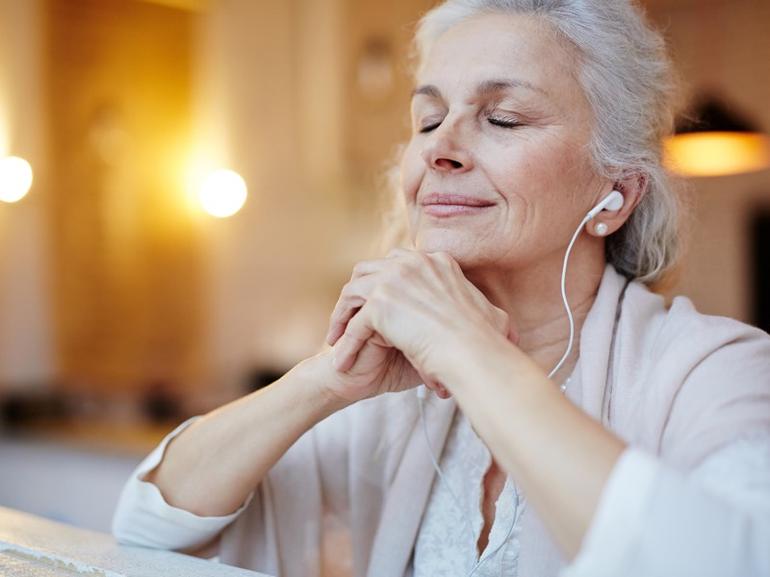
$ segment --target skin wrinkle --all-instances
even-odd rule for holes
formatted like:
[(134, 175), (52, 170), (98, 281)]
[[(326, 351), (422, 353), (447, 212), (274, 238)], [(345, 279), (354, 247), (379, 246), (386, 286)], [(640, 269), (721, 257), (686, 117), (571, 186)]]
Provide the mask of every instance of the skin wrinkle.
[[(533, 457), (553, 454), (551, 427), (540, 428), (533, 415), (551, 411), (557, 421), (580, 432), (576, 444), (591, 443), (588, 460), (597, 464), (588, 468), (577, 510), (570, 509), (568, 526), (556, 523), (557, 537), (569, 552), (578, 546), (604, 478), (622, 449), (622, 443), (586, 419), (547, 382), (550, 377), (559, 384), (576, 367), (581, 327), (591, 308), (605, 268), (605, 239), (591, 231), (576, 238), (568, 282), (578, 344), (556, 375), (545, 376), (561, 356), (566, 335), (560, 283), (563, 254), (579, 220), (615, 184), (594, 171), (590, 145), (594, 125), (592, 109), (579, 84), (566, 69), (571, 62), (552, 35), (542, 34), (542, 23), (521, 15), (492, 15), (468, 19), (439, 36), (423, 66), (413, 107), (412, 137), (402, 154), (401, 183), (414, 251), (397, 250), (368, 266), (385, 271), (359, 314), (350, 320), (338, 342), (335, 329), (329, 341), (335, 348), (335, 369), (342, 372), (372, 364), (388, 345), (404, 351), (402, 356), (388, 353), (391, 363), (408, 359), (426, 385), (444, 399), (451, 389), (471, 420), (492, 414), (494, 423), (485, 426), (485, 441), (505, 468), (494, 461), (484, 476), (483, 530), (476, 545), (483, 551), (506, 471), (514, 471), (538, 506), (560, 510), (563, 461), (554, 460), (545, 481), (529, 470)], [(512, 424), (488, 398), (476, 396), (470, 371), (488, 375), (483, 380), (496, 396), (515, 403), (521, 412)], [(436, 194), (468, 196), (482, 202), (477, 208), (440, 211), (430, 197)], [(613, 232), (626, 221), (639, 197), (631, 192), (622, 210), (602, 214), (598, 219)], [(519, 78), (546, 89), (553, 97), (535, 101), (530, 92), (500, 86), (498, 78)], [(505, 437), (514, 424), (545, 448), (517, 447), (522, 436)], [(445, 347), (467, 350), (472, 343), (478, 350), (464, 359), (446, 355)], [(434, 337), (415, 334), (408, 318), (426, 324)], [(511, 125), (499, 120), (501, 113), (522, 118)], [(385, 379), (374, 382), (379, 386), (401, 386)], [(504, 318), (488, 308), (490, 303), (508, 316)], [(519, 384), (515, 390), (508, 387), (514, 374)], [(510, 348), (509, 339), (518, 343), (517, 355)], [(479, 96), (479, 86), (491, 94)]]
[[(486, 169), (482, 153), (476, 151), (478, 139), (484, 137), (484, 130), (479, 130), (469, 137), (465, 132), (474, 128), (460, 125), (461, 115), (465, 112), (464, 108), (452, 110), (437, 129), (446, 135), (440, 151), (450, 155), (457, 150), (459, 142), (465, 145), (472, 165), (470, 172), (477, 170), (484, 173), (486, 183), (474, 186), (485, 191), (490, 189), (496, 191), (498, 202), (505, 212), (501, 219), (509, 222), (518, 218), (519, 222), (507, 235), (503, 235), (493, 227), (476, 230), (475, 238), (466, 243), (482, 254), (487, 246), (496, 247), (485, 261), (478, 258), (471, 266), (459, 259), (465, 273), (488, 297), (496, 305), (506, 309), (505, 300), (501, 295), (512, 292), (506, 289), (494, 289), (487, 280), (507, 264), (512, 269), (526, 269), (517, 262), (522, 260), (522, 252), (518, 239), (539, 230), (573, 230), (577, 223), (576, 216), (593, 201), (601, 196), (602, 189), (608, 188), (593, 174), (588, 145), (592, 125), (590, 109), (578, 86), (563, 87), (565, 78), (572, 79), (572, 75), (565, 73), (574, 58), (564, 58), (564, 49), (543, 49), (542, 42), (533, 49), (539, 54), (559, 55), (562, 59), (554, 73), (544, 75), (546, 81), (556, 82), (557, 90), (545, 90), (568, 97), (569, 104), (552, 102), (559, 99), (541, 99), (534, 105), (540, 118), (528, 119), (529, 123), (525, 127), (511, 129), (489, 128), (504, 151), (514, 152), (524, 146), (541, 144), (533, 155), (515, 159), (518, 165), (517, 179), (524, 182), (537, 181), (539, 167), (549, 163), (546, 158), (559, 159), (567, 149), (567, 156), (572, 155), (570, 161), (553, 168), (552, 172), (562, 175), (561, 180), (574, 180), (577, 184), (573, 187), (567, 187), (566, 194), (570, 201), (565, 204), (574, 210), (568, 211), (561, 210), (564, 225), (544, 226), (542, 221), (551, 220), (554, 215), (553, 204), (545, 206), (534, 198), (515, 189), (511, 190), (509, 174), (497, 174)], [(410, 228), (418, 248), (421, 248), (419, 235), (422, 224), (420, 216), (413, 211), (418, 188), (425, 185), (422, 179), (417, 182), (409, 182), (408, 161), (410, 153), (415, 154), (414, 139), (430, 140), (431, 134), (415, 134), (404, 155), (405, 160), (402, 164), (402, 186), (405, 191), (405, 199), (410, 209)], [(552, 259), (561, 258), (566, 240), (562, 238), (560, 243), (552, 243), (547, 252), (540, 250), (540, 258)], [(457, 29), (448, 31), (430, 52), (435, 55), (442, 48), (441, 43)], [(436, 74), (429, 58), (421, 70), (424, 75)], [(525, 76), (517, 72), (502, 74), (496, 69), (493, 78)], [(549, 317), (557, 318), (564, 313), (558, 305), (548, 312)], [(537, 139), (536, 130), (550, 130), (550, 139)], [(563, 108), (568, 109), (573, 113), (568, 117), (561, 119), (558, 111)], [(543, 24), (534, 24), (531, 18), (524, 18), (525, 23), (539, 30)], [(451, 99), (455, 91), (443, 89), (443, 98)], [(529, 327), (517, 325), (523, 334), (527, 333)], [(560, 337), (543, 339), (543, 342), (556, 342)], [(590, 200), (586, 198), (585, 190), (591, 190)], [(431, 85), (436, 85), (436, 80), (431, 75)], [(426, 96), (418, 96), (416, 100), (426, 100)], [(458, 257), (457, 251), (450, 250), (454, 257)], [(441, 178), (435, 187), (441, 189)], [(481, 57), (475, 56), (475, 61), (482, 61)], [(554, 106), (553, 112), (548, 109), (548, 105)], [(459, 188), (467, 186), (461, 181)], [(583, 186), (579, 186), (580, 181), (587, 183)], [(530, 91), (518, 91), (528, 95)], [(453, 81), (450, 86), (462, 81)], [(459, 174), (457, 180), (463, 180)], [(414, 109), (419, 108), (415, 102)], [(494, 19), (499, 21), (499, 15)], [(525, 29), (526, 25), (518, 28)]]
[[(423, 71), (445, 93), (453, 119), (430, 134), (415, 134), (404, 153), (404, 198), (417, 250), (405, 250), (356, 268), (371, 271), (372, 279), (355, 275), (341, 299), (353, 296), (367, 304), (327, 341), (333, 348), (303, 361), (273, 385), (217, 409), (196, 422), (168, 447), (169, 451), (153, 480), (168, 503), (201, 516), (232, 514), (293, 444), (320, 421), (360, 400), (430, 382), (445, 383), (497, 462), (490, 470), (490, 494), (496, 490), (503, 470), (513, 477), (568, 559), (577, 553), (608, 477), (625, 444), (565, 398), (546, 374), (562, 353), (553, 343), (566, 337), (558, 284), (563, 252), (580, 216), (614, 184), (597, 177), (586, 160), (593, 114), (565, 68), (565, 62), (533, 20), (498, 16), (459, 23), (437, 44)], [(484, 79), (522, 75), (547, 88), (561, 104), (549, 111), (548, 123), (513, 129), (490, 126), (474, 107), (459, 107)], [(577, 310), (577, 335), (589, 309), (605, 268), (604, 239), (592, 235), (591, 225), (576, 244), (570, 266), (569, 292)], [(453, 219), (422, 219), (419, 195), (428, 192), (486, 194), (499, 200), (496, 206)], [(638, 198), (632, 189), (622, 210), (597, 217), (613, 232), (626, 221)], [(554, 378), (558, 384), (573, 366), (578, 350)], [(506, 317), (525, 338), (517, 348)], [(507, 55), (486, 63), (477, 52), (483, 47), (488, 56)], [(355, 353), (355, 363), (347, 365), (346, 351)], [(256, 444), (253, 423), (260, 423)], [(346, 315), (344, 302), (337, 312)], [(488, 494), (491, 504), (499, 495)]]
[[(474, 18), (447, 31), (435, 44), (419, 72), (412, 108), (413, 135), (402, 156), (401, 181), (409, 218), (410, 233), (416, 249), (428, 252), (446, 251), (458, 261), (466, 277), (495, 305), (508, 312), (519, 336), (518, 346), (547, 371), (561, 355), (568, 336), (565, 330), (566, 319), (556, 289), (564, 247), (583, 215), (612, 187), (594, 172), (589, 144), (594, 126), (592, 110), (569, 66), (578, 58), (548, 26), (527, 17), (495, 17)], [(556, 378), (563, 381), (578, 361), (581, 326), (593, 303), (603, 269), (603, 258), (594, 258), (605, 250), (602, 239), (581, 238), (576, 245), (571, 268), (584, 271), (580, 282), (569, 282), (576, 327), (574, 351)], [(432, 221), (421, 214), (420, 197), (434, 191), (458, 193), (465, 191), (487, 200), (495, 197), (494, 218), (461, 217), (458, 224)], [(484, 523), (477, 545), (480, 554), (485, 548), (495, 515), (495, 505), (505, 481), (505, 473), (494, 460), (484, 476), (481, 505)], [(516, 116), (521, 126), (506, 128), (488, 125), (488, 116)], [(538, 87), (538, 91), (495, 85), (498, 78), (516, 78)], [(485, 27), (495, 29), (505, 25), (505, 42), (495, 42), (487, 32), (482, 43), (475, 34)], [(463, 56), (481, 63), (478, 74), (457, 75), (456, 69), (474, 70), (464, 64)], [(512, 56), (504, 60), (494, 57), (495, 50)], [(439, 163), (441, 158), (451, 160), (452, 171)], [(521, 34), (509, 33), (514, 19)], [(421, 129), (435, 124), (435, 129), (422, 133)], [(546, 55), (537, 60), (527, 54)], [(532, 276), (519, 282), (518, 276)]]

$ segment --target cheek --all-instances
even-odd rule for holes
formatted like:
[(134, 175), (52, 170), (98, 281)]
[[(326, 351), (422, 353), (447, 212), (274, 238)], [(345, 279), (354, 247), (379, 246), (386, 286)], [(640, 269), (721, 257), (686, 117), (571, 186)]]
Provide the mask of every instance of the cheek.
[(400, 165), (400, 185), (401, 191), (408, 205), (414, 203), (419, 186), (424, 174), (425, 168), (424, 162), (416, 152), (413, 146), (409, 145), (404, 152)]
[(503, 163), (498, 164), (501, 168), (495, 177), (501, 189), (507, 191), (509, 198), (518, 197), (527, 204), (534, 204), (549, 208), (556, 203), (563, 205), (565, 200), (574, 198), (575, 192), (586, 186), (588, 173), (585, 155), (581, 146), (561, 139), (551, 138), (536, 142), (530, 142), (513, 150), (508, 150), (508, 156)]

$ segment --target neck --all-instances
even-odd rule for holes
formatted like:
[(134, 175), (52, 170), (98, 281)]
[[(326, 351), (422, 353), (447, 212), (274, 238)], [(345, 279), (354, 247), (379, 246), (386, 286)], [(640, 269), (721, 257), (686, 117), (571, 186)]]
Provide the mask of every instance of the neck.
[[(569, 322), (561, 297), (562, 252), (523, 268), (514, 270), (488, 269), (473, 269), (464, 271), (470, 281), (481, 290), (492, 303), (507, 312), (519, 337), (518, 347), (531, 356), (546, 372), (550, 372), (565, 352), (569, 338)], [(556, 382), (562, 382), (572, 371), (579, 355), (579, 339), (583, 323), (594, 302), (605, 267), (602, 242), (601, 252), (577, 245), (570, 258), (566, 281), (567, 298), (574, 317), (575, 331), (572, 352), (562, 367), (553, 377)]]

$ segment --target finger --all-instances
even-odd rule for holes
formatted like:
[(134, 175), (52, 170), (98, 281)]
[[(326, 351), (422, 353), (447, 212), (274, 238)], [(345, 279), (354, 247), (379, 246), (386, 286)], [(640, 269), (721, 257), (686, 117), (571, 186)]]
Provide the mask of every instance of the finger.
[(428, 377), (421, 372), (415, 369), (419, 377), (427, 388), (433, 392), (438, 396), (445, 399), (450, 397), (451, 393), (448, 391), (444, 385)]
[(437, 383), (437, 394), (440, 398), (445, 399), (449, 398), (451, 395), (450, 393), (443, 384), (439, 383)]
[[(394, 265), (386, 259), (361, 261), (355, 265), (351, 280), (345, 286), (330, 318), (330, 323), (325, 340), (329, 345), (333, 346), (343, 333), (347, 324), (365, 302), (371, 292), (381, 279), (377, 274)], [(398, 248), (390, 251), (388, 258), (408, 257), (414, 259), (417, 252)]]
[(377, 283), (377, 279), (372, 275), (368, 275), (351, 281), (345, 285), (330, 317), (330, 323), (325, 340), (332, 347), (335, 343), (344, 332), (345, 328), (350, 320), (365, 303), (367, 298), (371, 291)]
[(425, 377), (420, 373), (418, 371), (418, 374), (424, 385), (430, 390), (435, 393), (438, 393), (438, 383), (436, 383)]
[(450, 392), (446, 389), (442, 387), (436, 394), (442, 399), (447, 399), (451, 397), (452, 396)]
[(442, 251), (435, 252), (431, 252), (425, 253), (432, 262), (443, 269), (447, 269), (451, 271), (455, 271), (460, 273), (460, 275), (464, 277), (457, 261), (448, 252)]
[(351, 280), (377, 272), (382, 268), (385, 259), (372, 259), (368, 260), (360, 261), (354, 265), (351, 275)]
[(411, 250), (397, 247), (390, 250), (386, 255), (386, 259), (390, 259), (402, 257), (410, 257), (414, 255), (416, 251)]
[(331, 318), (329, 328), (325, 339), (328, 344), (333, 346), (337, 341), (345, 332), (345, 328), (350, 321), (365, 303), (364, 299), (360, 297), (351, 297), (346, 300), (345, 304), (338, 305), (339, 309), (336, 306)]
[(509, 341), (515, 345), (519, 345), (520, 336), (515, 328), (512, 323), (509, 326), (507, 337)]
[(336, 370), (340, 372), (346, 372), (354, 365), (359, 352), (364, 345), (375, 333), (374, 329), (369, 325), (368, 313), (365, 306), (362, 308), (347, 325), (344, 333), (336, 343), (334, 347), (335, 352), (334, 355), (333, 365)]
[(433, 392), (437, 396), (442, 399), (448, 399), (452, 395), (442, 384), (423, 377), (421, 374), (420, 377), (427, 388)]

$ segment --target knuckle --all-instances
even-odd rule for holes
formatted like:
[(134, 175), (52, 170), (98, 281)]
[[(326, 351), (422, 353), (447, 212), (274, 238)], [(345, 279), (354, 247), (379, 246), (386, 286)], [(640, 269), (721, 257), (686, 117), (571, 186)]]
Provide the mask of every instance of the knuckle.
[(355, 278), (364, 275), (370, 264), (369, 261), (359, 261), (353, 266), (352, 273), (352, 278)]
[(367, 302), (367, 304), (371, 305), (375, 305), (381, 302), (383, 294), (383, 286), (384, 285), (380, 284), (372, 290), (372, 291)]
[(350, 297), (353, 292), (353, 287), (352, 282), (347, 282), (343, 287), (340, 293), (340, 296), (338, 300), (338, 304), (342, 303), (345, 300)]
[(390, 278), (395, 278), (396, 280), (400, 278), (408, 278), (414, 271), (414, 266), (412, 262), (406, 260), (396, 263), (398, 264), (394, 267), (393, 274)]
[(432, 254), (432, 262), (440, 268), (444, 270), (454, 271), (459, 268), (456, 262), (453, 258), (448, 252), (444, 251), (440, 251)]

